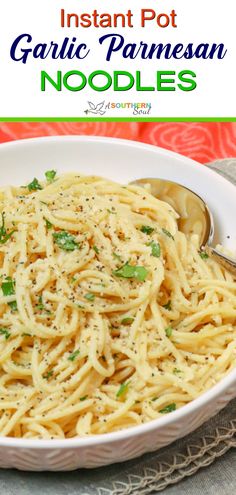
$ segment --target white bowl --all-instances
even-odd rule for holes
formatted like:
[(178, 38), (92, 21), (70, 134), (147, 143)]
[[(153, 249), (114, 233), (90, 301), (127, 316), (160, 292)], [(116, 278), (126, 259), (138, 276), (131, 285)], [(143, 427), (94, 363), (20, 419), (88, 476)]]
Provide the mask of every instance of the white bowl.
[[(224, 179), (205, 167), (187, 158), (166, 150), (136, 142), (107, 138), (81, 137), (69, 137), (65, 136), (25, 140), (0, 145), (1, 185), (11, 184), (24, 184), (34, 177), (42, 178), (44, 171), (55, 168), (58, 172), (73, 171), (89, 174), (98, 174), (125, 183), (135, 178), (144, 177), (162, 177), (184, 184), (199, 193), (208, 203), (213, 213), (216, 223), (216, 242), (220, 241), (226, 246), (232, 249), (236, 249), (236, 230), (233, 216), (236, 209), (236, 200), (235, 187)], [(215, 414), (236, 396), (236, 369), (210, 390), (195, 400), (176, 411), (161, 418), (139, 426), (117, 432), (85, 438), (77, 438), (62, 440), (37, 440), (8, 438), (0, 437), (0, 468), (16, 468), (26, 470), (72, 470), (83, 467), (91, 468), (127, 460), (158, 449), (191, 432)]]

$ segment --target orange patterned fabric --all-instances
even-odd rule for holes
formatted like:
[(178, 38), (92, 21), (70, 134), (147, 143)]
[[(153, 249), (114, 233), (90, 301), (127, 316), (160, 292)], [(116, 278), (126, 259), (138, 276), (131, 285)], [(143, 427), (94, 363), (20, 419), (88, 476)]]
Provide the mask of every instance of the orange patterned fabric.
[(236, 123), (225, 122), (209, 123), (160, 123), (156, 122), (152, 123), (124, 122), (71, 122), (49, 123), (45, 122), (39, 123), (3, 123), (0, 123), (0, 142), (33, 137), (60, 135), (87, 135), (110, 136), (135, 140), (149, 143), (169, 149), (190, 157), (202, 163), (205, 163), (216, 159), (228, 157), (236, 157)]
[(236, 123), (219, 122), (215, 123), (184, 123), (146, 123), (142, 133), (141, 140), (153, 144), (172, 150), (196, 160), (203, 164), (217, 159), (229, 157), (236, 157)]

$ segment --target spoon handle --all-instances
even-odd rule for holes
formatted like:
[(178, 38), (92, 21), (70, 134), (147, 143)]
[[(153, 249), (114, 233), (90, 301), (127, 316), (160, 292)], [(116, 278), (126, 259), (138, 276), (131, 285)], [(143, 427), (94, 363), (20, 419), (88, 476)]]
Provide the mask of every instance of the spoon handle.
[(204, 250), (212, 259), (216, 261), (220, 264), (235, 276), (236, 276), (236, 260), (220, 252), (215, 248), (213, 248), (209, 246), (205, 246)]

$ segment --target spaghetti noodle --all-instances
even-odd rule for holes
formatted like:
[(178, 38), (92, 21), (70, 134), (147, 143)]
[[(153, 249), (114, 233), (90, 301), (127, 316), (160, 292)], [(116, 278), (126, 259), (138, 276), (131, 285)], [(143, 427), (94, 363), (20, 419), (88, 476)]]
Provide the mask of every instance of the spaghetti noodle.
[(35, 179), (25, 187), (5, 187), (0, 190), (0, 209), (3, 215), (0, 236), (0, 435), (29, 438), (66, 438), (110, 432), (140, 424), (162, 416), (193, 400), (226, 375), (236, 365), (236, 283), (228, 272), (199, 251), (198, 235), (188, 237), (178, 230), (176, 213), (170, 205), (155, 198), (144, 189), (131, 185), (125, 187), (98, 177), (69, 174), (57, 178), (55, 171), (48, 171), (44, 183)]

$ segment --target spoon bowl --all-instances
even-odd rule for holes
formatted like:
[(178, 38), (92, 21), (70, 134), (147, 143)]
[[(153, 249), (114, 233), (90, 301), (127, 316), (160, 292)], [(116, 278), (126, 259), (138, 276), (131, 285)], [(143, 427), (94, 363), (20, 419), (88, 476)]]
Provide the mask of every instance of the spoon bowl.
[(206, 252), (208, 256), (212, 257), (219, 263), (227, 269), (234, 275), (236, 275), (236, 261), (215, 248), (211, 247), (214, 235), (214, 219), (208, 206), (200, 196), (188, 188), (175, 182), (157, 178), (143, 178), (131, 182), (131, 184), (143, 187), (149, 191), (153, 196), (171, 205), (179, 215), (177, 221), (179, 230), (187, 235), (196, 234), (199, 236), (199, 249)]

